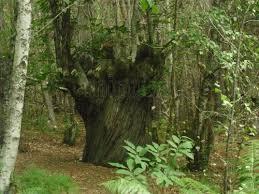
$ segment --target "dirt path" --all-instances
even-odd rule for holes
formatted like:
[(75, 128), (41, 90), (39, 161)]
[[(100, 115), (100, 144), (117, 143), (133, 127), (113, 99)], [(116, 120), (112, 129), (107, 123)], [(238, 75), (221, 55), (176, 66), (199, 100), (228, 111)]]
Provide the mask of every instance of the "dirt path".
[(106, 192), (100, 184), (107, 180), (112, 179), (114, 176), (112, 169), (107, 168), (90, 164), (79, 162), (79, 158), (81, 157), (82, 149), (84, 144), (83, 139), (79, 139), (78, 143), (74, 147), (70, 147), (62, 144), (62, 135), (55, 134), (51, 135), (34, 131), (26, 131), (22, 133), (20, 149), (16, 165), (16, 172), (18, 173), (25, 168), (33, 165), (50, 170), (52, 172), (62, 172), (72, 177), (80, 186), (82, 194), (105, 194)]

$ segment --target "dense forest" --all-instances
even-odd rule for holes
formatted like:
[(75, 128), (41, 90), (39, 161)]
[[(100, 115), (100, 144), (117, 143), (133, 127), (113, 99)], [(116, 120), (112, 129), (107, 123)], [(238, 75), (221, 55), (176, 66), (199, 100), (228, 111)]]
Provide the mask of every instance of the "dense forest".
[(107, 194), (169, 194), (178, 193), (194, 194), (215, 193), (258, 194), (259, 188), (259, 0), (10, 0), (0, 0), (0, 194)]

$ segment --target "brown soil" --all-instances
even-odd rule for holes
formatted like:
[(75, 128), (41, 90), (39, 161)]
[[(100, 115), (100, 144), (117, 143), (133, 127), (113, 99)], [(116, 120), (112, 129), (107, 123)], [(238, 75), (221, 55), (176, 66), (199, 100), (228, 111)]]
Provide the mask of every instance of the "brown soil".
[(62, 142), (62, 134), (51, 133), (51, 134), (44, 133), (31, 130), (32, 131), (27, 130), (23, 131), (21, 141), (19, 152), (16, 165), (16, 173), (19, 173), (26, 168), (31, 166), (35, 166), (46, 169), (50, 170), (52, 172), (61, 172), (70, 176), (80, 185), (80, 189), (82, 194), (104, 194), (106, 193), (104, 189), (100, 184), (110, 179), (114, 178), (113, 170), (112, 169), (99, 166), (95, 166), (91, 164), (83, 163), (79, 161), (82, 153), (82, 149), (84, 145), (83, 136), (82, 134), (76, 145), (72, 147), (64, 145)]

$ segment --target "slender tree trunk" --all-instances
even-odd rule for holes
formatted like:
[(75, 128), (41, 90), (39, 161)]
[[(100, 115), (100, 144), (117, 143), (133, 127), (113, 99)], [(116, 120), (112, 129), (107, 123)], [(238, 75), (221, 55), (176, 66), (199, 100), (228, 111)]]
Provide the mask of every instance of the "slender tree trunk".
[(75, 114), (75, 109), (74, 105), (73, 98), (67, 94), (65, 94), (66, 99), (67, 103), (65, 114), (66, 120), (67, 120), (67, 124), (64, 132), (64, 138), (63, 142), (68, 145), (71, 146), (75, 145), (76, 141), (76, 139), (78, 132), (78, 126), (77, 122), (74, 117), (75, 117), (76, 113)]
[[(213, 129), (214, 125), (213, 116), (208, 116), (208, 112), (213, 112), (215, 109), (215, 95), (212, 90), (207, 92), (209, 93), (203, 91), (202, 93), (201, 91), (198, 107), (197, 114), (194, 125), (192, 126), (196, 127), (194, 130), (195, 132), (192, 137), (195, 140), (196, 144), (194, 151), (194, 160), (189, 167), (193, 170), (202, 170), (206, 168), (209, 162), (210, 153), (213, 145), (214, 139), (214, 134)], [(213, 81), (209, 80), (209, 82), (213, 83)], [(205, 86), (205, 91), (208, 87)]]
[(29, 49), (30, 36), (31, 20), (31, 4), (30, 0), (18, 0), (18, 15), (16, 29), (17, 33), (16, 38), (13, 65), (12, 73), (11, 77), (10, 96), (9, 102), (8, 106), (9, 108), (7, 116), (7, 120), (5, 128), (5, 134), (4, 138), (3, 145), (0, 151), (0, 162), (1, 166), (0, 171), (0, 193), (4, 193), (8, 192), (9, 188), (11, 175), (14, 169), (16, 159), (17, 155), (20, 136), (21, 124), (22, 116), (24, 101), (24, 94), (25, 90), (27, 69)]
[(44, 99), (44, 101), (47, 107), (48, 113), (48, 115), (50, 123), (51, 128), (55, 129), (56, 127), (57, 129), (57, 125), (56, 118), (53, 105), (52, 96), (49, 91), (47, 87), (47, 81), (44, 81), (42, 85), (42, 91)]
[(57, 128), (56, 116), (55, 115), (52, 101), (52, 97), (48, 90), (44, 90), (46, 91), (43, 91), (44, 98), (48, 111), (49, 119), (51, 123), (51, 127), (53, 128)]
[[(174, 125), (174, 131), (172, 132), (176, 132), (179, 130), (177, 125), (179, 121), (179, 104), (180, 102), (178, 98), (177, 86), (176, 71), (176, 66), (175, 62), (177, 47), (175, 46), (173, 46), (171, 54), (169, 56), (170, 66), (170, 70), (171, 70), (169, 78), (170, 86), (170, 95), (169, 114), (169, 125), (167, 133), (167, 134), (169, 138), (171, 134), (170, 133)], [(177, 31), (178, 9), (178, 0), (175, 0), (174, 3), (174, 15), (173, 24), (172, 28), (170, 23), (169, 27), (169, 32), (172, 31), (176, 32)], [(168, 5), (170, 5), (168, 0)]]
[(256, 114), (258, 115), (255, 121), (255, 125), (257, 130), (257, 133), (259, 133), (259, 113)]

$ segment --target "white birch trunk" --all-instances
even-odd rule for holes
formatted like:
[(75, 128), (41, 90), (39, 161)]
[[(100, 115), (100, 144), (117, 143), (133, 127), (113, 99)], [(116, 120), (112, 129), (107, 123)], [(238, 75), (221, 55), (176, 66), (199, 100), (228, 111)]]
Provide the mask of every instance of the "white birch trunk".
[(13, 64), (13, 68), (11, 78), (10, 97), (8, 107), (9, 107), (7, 119), (7, 125), (5, 129), (4, 143), (2, 148), (0, 151), (0, 193), (8, 192), (10, 181), (11, 175), (14, 169), (16, 159), (17, 155), (20, 136), (21, 124), (23, 107), (24, 103), (24, 96), (26, 80), (27, 69), (29, 49), (31, 25), (31, 4), (30, 0), (17, 0), (18, 4), (18, 15), (16, 27), (17, 34), (16, 37), (14, 57)]

